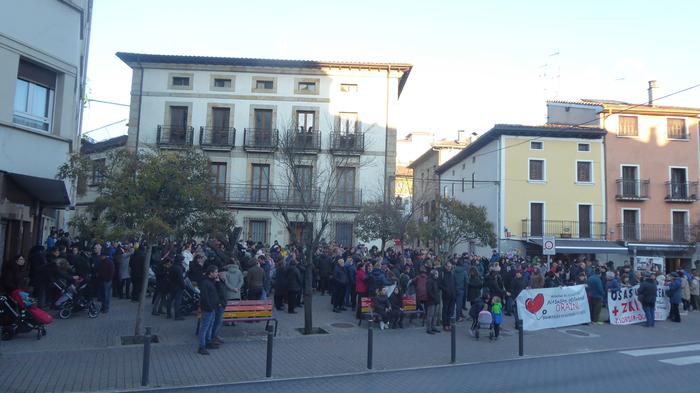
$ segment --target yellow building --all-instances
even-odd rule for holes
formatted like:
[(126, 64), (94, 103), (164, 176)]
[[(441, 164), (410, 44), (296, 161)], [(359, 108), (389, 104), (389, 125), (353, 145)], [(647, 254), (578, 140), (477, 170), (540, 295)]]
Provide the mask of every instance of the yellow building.
[[(601, 254), (626, 252), (625, 248), (607, 241), (608, 234), (605, 204), (605, 158), (603, 146), (604, 130), (599, 128), (550, 125), (543, 126), (497, 125), (438, 169), (442, 194), (464, 202), (486, 207), (489, 219), (497, 230), (499, 251), (533, 255), (541, 254), (542, 237), (549, 236), (557, 238), (556, 251), (560, 254)], [(483, 254), (488, 251), (473, 244), (460, 246), (458, 252), (469, 251)]]

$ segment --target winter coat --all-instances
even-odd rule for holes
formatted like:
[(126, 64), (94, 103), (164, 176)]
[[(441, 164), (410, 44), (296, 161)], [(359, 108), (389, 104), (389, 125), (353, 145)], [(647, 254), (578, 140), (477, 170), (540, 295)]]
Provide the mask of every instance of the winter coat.
[(340, 265), (336, 264), (333, 270), (332, 277), (334, 284), (337, 285), (344, 286), (348, 284), (348, 278), (347, 273), (344, 267), (345, 266)]
[(428, 278), (426, 273), (421, 273), (414, 279), (414, 283), (416, 294), (416, 301), (428, 301), (427, 284)]
[(3, 269), (1, 279), (0, 291), (4, 290), (7, 295), (17, 289), (21, 289), (26, 291), (29, 283), (29, 267), (26, 261), (24, 266), (17, 265), (14, 261), (10, 261)]
[(454, 273), (451, 271), (444, 271), (440, 280), (439, 285), (442, 292), (442, 296), (443, 300), (450, 300), (455, 299), (456, 295), (456, 289)]
[(516, 299), (519, 295), (523, 289), (525, 289), (527, 285), (525, 281), (524, 277), (521, 276), (520, 278), (514, 277), (511, 283), (511, 298)]
[(476, 276), (471, 276), (468, 281), (467, 292), (467, 300), (472, 303), (475, 299), (480, 298), (481, 294), (481, 290), (483, 286), (483, 283), (480, 277)]
[(215, 282), (207, 277), (199, 282), (200, 296), (200, 306), (203, 312), (212, 312), (220, 306), (220, 301), (218, 293), (215, 284)]
[(243, 275), (241, 271), (237, 265), (232, 264), (227, 266), (227, 270), (224, 276), (225, 296), (227, 300), (241, 300), (241, 292), (240, 290), (243, 285)]
[(143, 269), (146, 262), (146, 256), (144, 252), (139, 248), (131, 257), (129, 263), (130, 271), (130, 275), (134, 282), (140, 282), (141, 278), (143, 278)]
[(363, 269), (359, 269), (356, 271), (355, 280), (355, 288), (357, 293), (365, 293), (367, 292), (366, 271)]
[(534, 289), (543, 288), (544, 288), (545, 281), (544, 283), (544, 277), (540, 274), (533, 274), (531, 277), (529, 286)]
[(688, 281), (686, 277), (682, 276), (684, 277), (680, 277), (681, 285), (681, 289), (682, 299), (688, 301), (690, 300), (690, 286)]
[(438, 280), (432, 276), (428, 277), (426, 288), (427, 290), (427, 294), (426, 305), (434, 305), (438, 304), (440, 300), (439, 295), (440, 297), (440, 290)]
[(295, 263), (291, 263), (286, 269), (285, 273), (287, 289), (290, 292), (300, 292), (302, 285), (302, 279), (301, 274)]
[(129, 265), (130, 259), (133, 253), (129, 252), (124, 252), (126, 253), (121, 254), (121, 261), (119, 265), (119, 270), (118, 275), (120, 280), (129, 279), (130, 277), (129, 269)]
[(385, 274), (381, 269), (377, 269), (375, 268), (372, 272), (372, 276), (374, 280), (374, 284), (377, 288), (381, 288), (386, 286), (390, 286), (394, 284), (395, 283), (390, 280), (389, 280)]
[(181, 264), (175, 264), (168, 270), (168, 282), (170, 286), (170, 290), (173, 291), (184, 289), (186, 286), (184, 278), (184, 266)]
[(679, 278), (673, 278), (669, 286), (668, 293), (670, 300), (670, 304), (679, 304), (682, 302), (681, 279)]
[(657, 290), (656, 281), (650, 278), (642, 281), (638, 289), (637, 293), (638, 299), (643, 306), (649, 307), (654, 306), (656, 302)]
[(693, 277), (690, 284), (690, 290), (691, 296), (700, 296), (700, 279), (697, 277)]
[(462, 265), (458, 264), (455, 268), (453, 272), (455, 281), (456, 291), (465, 291), (466, 289), (468, 276), (466, 268)]
[(170, 268), (166, 268), (163, 263), (159, 263), (154, 269), (156, 280), (156, 291), (162, 293), (166, 293), (170, 292), (171, 288), (170, 281), (170, 274), (171, 276)]
[(262, 289), (264, 284), (265, 278), (265, 273), (262, 267), (261, 267), (256, 263), (250, 267), (247, 271), (246, 280), (248, 289)]
[(495, 272), (491, 272), (487, 278), (486, 277), (485, 286), (488, 290), (491, 297), (495, 296), (504, 297), (505, 290), (501, 276)]
[(587, 282), (588, 288), (588, 296), (593, 299), (603, 299), (605, 295), (602, 282), (600, 278), (597, 274), (593, 274), (589, 276)]

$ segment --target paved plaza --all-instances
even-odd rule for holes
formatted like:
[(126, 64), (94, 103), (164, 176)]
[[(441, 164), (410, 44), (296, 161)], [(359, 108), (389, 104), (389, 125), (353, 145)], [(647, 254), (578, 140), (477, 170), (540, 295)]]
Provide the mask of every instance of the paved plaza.
[[(132, 334), (136, 303), (115, 299), (111, 312), (93, 320), (79, 314), (68, 320), (57, 320), (49, 327), (47, 336), (38, 342), (33, 334), (25, 334), (0, 344), (0, 379), (3, 383), (3, 392), (63, 392), (140, 390), (142, 346), (120, 346), (120, 337)], [(221, 384), (265, 379), (266, 336), (263, 324), (242, 324), (223, 328), (222, 336), (227, 343), (209, 356), (196, 355), (195, 321), (192, 316), (181, 322), (147, 315), (146, 326), (151, 326), (161, 341), (153, 345), (151, 374), (149, 388)], [(329, 296), (315, 296), (314, 324), (330, 332), (324, 335), (302, 336), (296, 329), (303, 326), (303, 311), (296, 314), (279, 313), (279, 331), (274, 344), (273, 379), (361, 373), (366, 372), (367, 325), (358, 328), (353, 312), (331, 313)], [(681, 324), (660, 321), (654, 329), (632, 326), (589, 325), (525, 333), (525, 358), (660, 346), (700, 342), (700, 313), (689, 313)], [(374, 370), (397, 370), (409, 368), (447, 365), (450, 361), (450, 333), (427, 335), (416, 322), (403, 330), (374, 330)], [(457, 363), (480, 363), (518, 358), (518, 342), (512, 319), (506, 318), (502, 338), (492, 343), (487, 339), (476, 341), (467, 334), (468, 321), (458, 324), (457, 339)]]

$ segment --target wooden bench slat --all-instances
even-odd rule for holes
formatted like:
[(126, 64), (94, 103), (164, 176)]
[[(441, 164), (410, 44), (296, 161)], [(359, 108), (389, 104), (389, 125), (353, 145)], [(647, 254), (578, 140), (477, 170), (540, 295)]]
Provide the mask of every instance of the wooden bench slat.
[(244, 312), (228, 313), (224, 312), (224, 318), (234, 319), (236, 318), (257, 317), (272, 317), (272, 312)]
[(229, 306), (248, 305), (258, 305), (262, 306), (267, 305), (271, 305), (273, 304), (272, 300), (232, 300), (227, 302), (228, 307)]
[(255, 311), (259, 310), (264, 311), (272, 311), (272, 307), (262, 306), (227, 306), (225, 309), (226, 312), (241, 311)]

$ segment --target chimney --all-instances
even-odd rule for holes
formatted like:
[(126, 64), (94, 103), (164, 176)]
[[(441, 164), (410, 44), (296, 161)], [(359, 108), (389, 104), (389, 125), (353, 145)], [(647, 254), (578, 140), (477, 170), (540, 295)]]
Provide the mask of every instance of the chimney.
[(463, 142), (465, 139), (465, 131), (463, 130), (458, 130), (457, 133), (457, 142)]
[(654, 105), (653, 89), (657, 88), (656, 81), (657, 80), (655, 80), (648, 81), (648, 83), (649, 87), (648, 88), (648, 105), (652, 106), (653, 105)]

